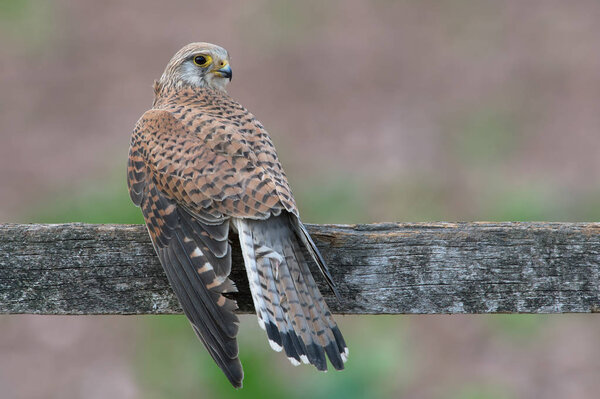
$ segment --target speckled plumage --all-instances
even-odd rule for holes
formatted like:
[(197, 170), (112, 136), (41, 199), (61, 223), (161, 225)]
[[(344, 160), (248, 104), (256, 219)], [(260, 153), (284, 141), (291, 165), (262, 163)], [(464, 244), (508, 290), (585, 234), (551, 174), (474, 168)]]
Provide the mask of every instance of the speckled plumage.
[(190, 60), (198, 54), (211, 55), (215, 64), (228, 65), (223, 48), (203, 43), (195, 43), (185, 47), (176, 54), (155, 86), (155, 100), (152, 108), (140, 118), (132, 135), (128, 166), (128, 184), (133, 202), (141, 207), (152, 241), (170, 282), (197, 335), (234, 386), (240, 387), (243, 376), (237, 345), (238, 320), (235, 301), (221, 294), (235, 291), (235, 284), (228, 278), (231, 268), (231, 250), (228, 238), (230, 227), (238, 233), (260, 326), (266, 330), (271, 346), (277, 350), (283, 349), (293, 363), (308, 362), (326, 371), (326, 354), (336, 369), (342, 369), (348, 352), (344, 341), (312, 277), (301, 248), (305, 246), (333, 289), (333, 283), (322, 258), (300, 220), (293, 196), (271, 140), (261, 123), (223, 90), (225, 85), (215, 68), (198, 68), (198, 76), (188, 77), (194, 70)]

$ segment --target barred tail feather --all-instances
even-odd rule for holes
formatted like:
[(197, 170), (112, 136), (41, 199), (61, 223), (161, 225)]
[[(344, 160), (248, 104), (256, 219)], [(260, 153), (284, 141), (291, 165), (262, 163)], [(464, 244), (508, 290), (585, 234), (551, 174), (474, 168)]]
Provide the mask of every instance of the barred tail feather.
[(287, 356), (293, 364), (310, 363), (320, 370), (327, 371), (327, 356), (335, 369), (342, 370), (348, 354), (346, 344), (314, 280), (300, 246), (306, 242), (296, 235), (294, 223), (286, 213), (264, 220), (233, 219), (232, 223), (238, 232), (254, 303), (260, 326), (266, 331), (271, 347), (278, 351), (284, 350)]

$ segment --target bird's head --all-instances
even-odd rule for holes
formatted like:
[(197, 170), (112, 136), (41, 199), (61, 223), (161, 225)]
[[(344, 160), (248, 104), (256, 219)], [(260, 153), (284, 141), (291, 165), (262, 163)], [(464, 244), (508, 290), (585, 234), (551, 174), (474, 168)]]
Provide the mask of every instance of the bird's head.
[(229, 56), (227, 52), (224, 48), (210, 43), (199, 42), (189, 44), (178, 51), (169, 62), (159, 80), (155, 85), (155, 90), (159, 91), (164, 88), (173, 88), (178, 89), (184, 87), (195, 87), (199, 88), (203, 87), (222, 90), (225, 90), (225, 86), (232, 80), (232, 71), (229, 62)]

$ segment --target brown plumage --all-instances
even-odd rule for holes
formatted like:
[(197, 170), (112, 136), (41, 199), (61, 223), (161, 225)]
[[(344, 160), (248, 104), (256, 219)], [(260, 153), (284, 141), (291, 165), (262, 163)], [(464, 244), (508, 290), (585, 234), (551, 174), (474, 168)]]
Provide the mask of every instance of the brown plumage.
[(226, 94), (224, 88), (231, 78), (228, 55), (221, 47), (205, 43), (192, 43), (179, 51), (168, 64), (160, 80), (156, 82), (154, 105), (139, 120), (132, 135), (128, 166), (128, 185), (133, 202), (141, 207), (152, 242), (175, 293), (200, 340), (235, 387), (241, 387), (243, 372), (238, 356), (236, 302), (221, 294), (235, 291), (235, 284), (228, 278), (231, 268), (231, 248), (227, 238), (230, 228), (238, 233), (259, 323), (266, 331), (271, 345), (276, 350), (283, 349), (293, 364), (310, 363), (326, 371), (326, 354), (336, 369), (342, 369), (348, 353), (346, 345), (317, 287), (302, 253), (302, 247), (306, 248), (331, 287), (335, 290), (325, 263), (300, 220), (294, 199), (271, 140), (261, 123), (243, 107)]

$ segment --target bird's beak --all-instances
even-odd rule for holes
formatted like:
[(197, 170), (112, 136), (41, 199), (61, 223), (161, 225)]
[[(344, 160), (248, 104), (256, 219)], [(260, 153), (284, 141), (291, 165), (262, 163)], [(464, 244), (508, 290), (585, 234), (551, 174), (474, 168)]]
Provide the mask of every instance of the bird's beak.
[(227, 61), (223, 61), (225, 65), (220, 68), (213, 71), (218, 77), (228, 78), (230, 81), (232, 78), (232, 71), (230, 66)]

